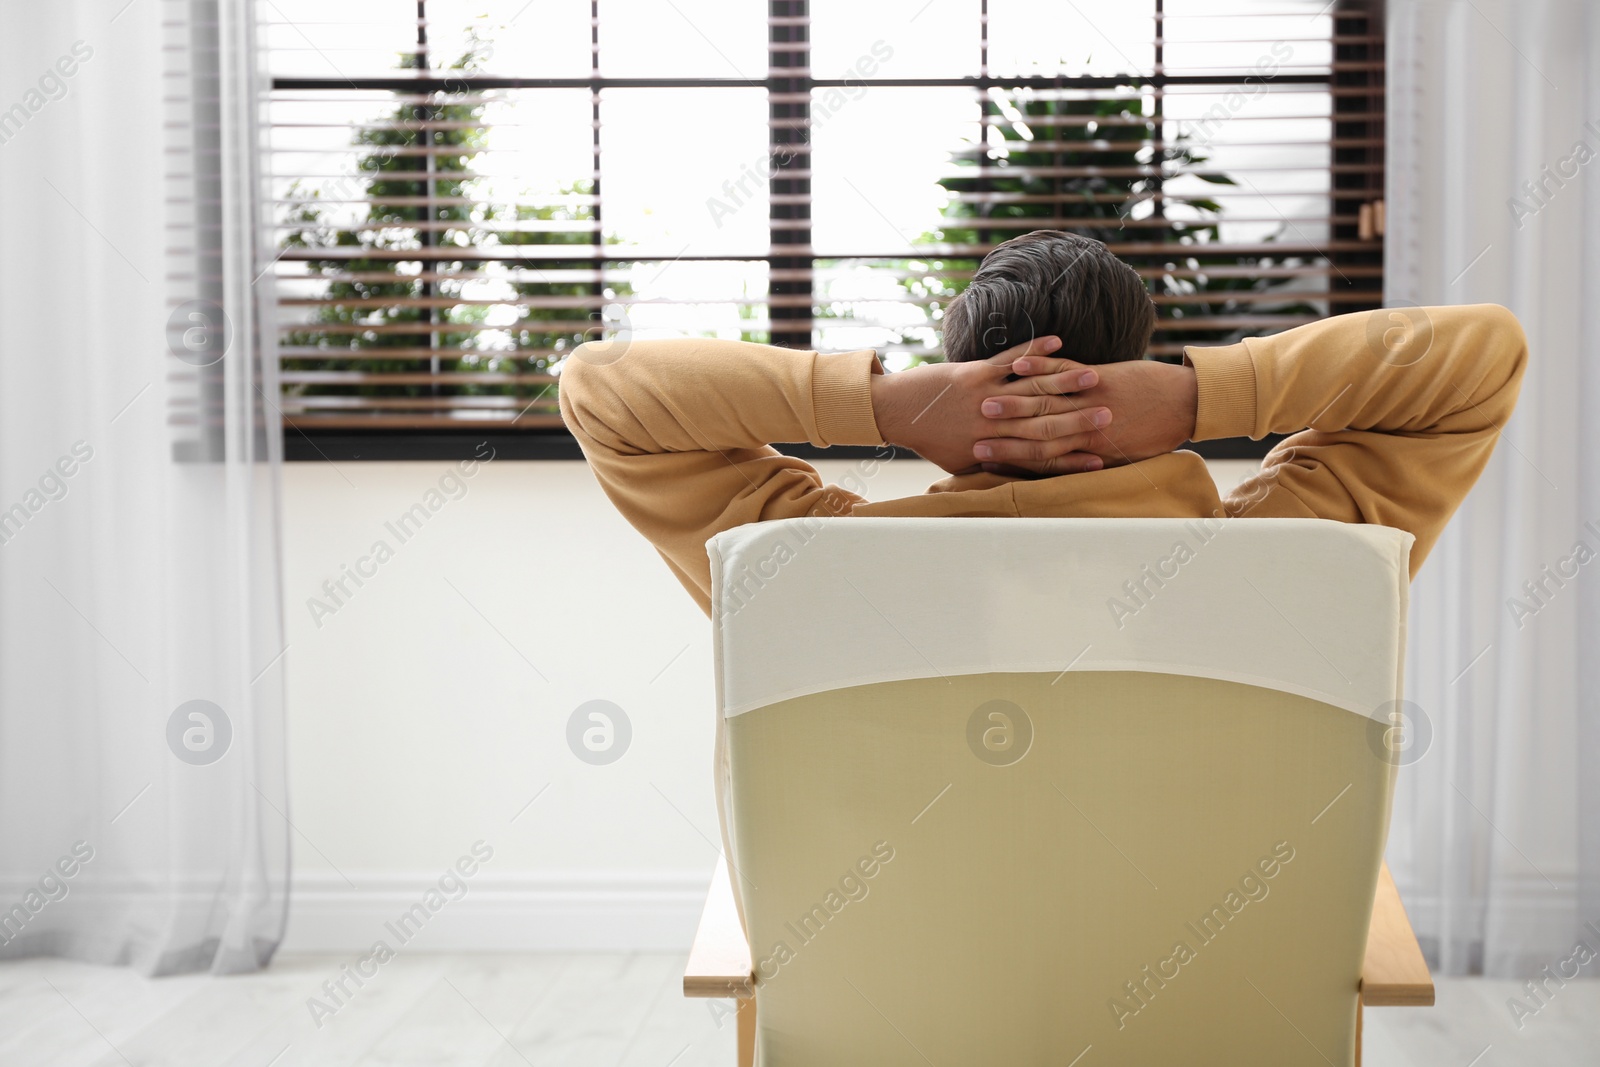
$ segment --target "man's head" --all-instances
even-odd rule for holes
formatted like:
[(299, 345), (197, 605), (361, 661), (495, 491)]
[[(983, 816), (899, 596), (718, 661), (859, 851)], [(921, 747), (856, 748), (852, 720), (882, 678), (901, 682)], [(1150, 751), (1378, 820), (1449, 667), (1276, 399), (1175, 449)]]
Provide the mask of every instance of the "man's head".
[(1063, 343), (1060, 355), (1085, 364), (1102, 364), (1143, 358), (1155, 325), (1156, 309), (1137, 272), (1112, 254), (1102, 242), (1064, 231), (1038, 230), (1012, 239), (992, 250), (984, 259), (967, 288), (947, 307), (943, 327), (945, 353), (952, 363), (985, 359), (1038, 336), (1058, 335)]

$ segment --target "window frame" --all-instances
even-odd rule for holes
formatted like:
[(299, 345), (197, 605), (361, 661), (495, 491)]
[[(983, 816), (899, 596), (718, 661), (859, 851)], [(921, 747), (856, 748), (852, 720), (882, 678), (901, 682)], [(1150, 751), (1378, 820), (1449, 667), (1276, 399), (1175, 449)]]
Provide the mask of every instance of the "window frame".
[[(601, 0), (590, 0), (592, 57), (590, 77), (527, 77), (473, 72), (473, 92), (525, 89), (588, 89), (593, 115), (595, 250), (603, 249), (601, 176), (601, 93), (611, 89), (733, 88), (764, 89), (768, 97), (769, 205), (767, 254), (686, 256), (720, 261), (765, 263), (770, 273), (769, 296), (814, 297), (817, 263), (838, 257), (817, 254), (811, 246), (811, 98), (816, 89), (859, 87), (859, 79), (814, 77), (810, 74), (810, 0), (767, 0), (769, 73), (765, 79), (734, 77), (616, 77), (601, 74), (599, 16)], [(486, 440), (501, 459), (572, 460), (583, 458), (574, 438), (564, 429), (507, 430), (491, 423), (479, 428), (307, 429), (284, 423), (284, 456), (289, 461), (454, 460), (468, 457)], [(1287, 73), (1274, 76), (1277, 84), (1312, 84), (1360, 91), (1332, 95), (1331, 140), (1383, 138), (1384, 63), (1381, 12), (1362, 3), (1337, 3), (1332, 11), (1333, 61), (1327, 73)], [(954, 77), (873, 76), (866, 81), (874, 87), (969, 88), (976, 97), (989, 88), (1058, 90), (1126, 87), (1127, 77), (1052, 75), (998, 76), (988, 74), (988, 0), (980, 0), (973, 45), (982, 55), (978, 75)], [(1330, 164), (1353, 164), (1366, 173), (1342, 173), (1330, 165), (1330, 244), (1356, 240), (1356, 226), (1335, 219), (1342, 209), (1355, 217), (1371, 199), (1374, 185), (1369, 176), (1376, 164), (1380, 198), (1383, 181), (1383, 148), (1330, 146)], [(442, 70), (430, 75), (316, 76), (280, 75), (270, 79), (271, 91), (381, 91), (419, 93), (460, 91), (461, 74)], [(1355, 306), (1341, 300), (1343, 311), (1382, 307), (1382, 234), (1369, 251), (1339, 250), (1322, 254), (1332, 267), (1361, 266), (1365, 272), (1345, 281), (1371, 298)], [(813, 306), (768, 306), (772, 345), (811, 349)], [(1162, 41), (1155, 44), (1156, 70), (1137, 81), (1152, 88), (1241, 84), (1238, 74), (1168, 74), (1162, 67)], [(1260, 458), (1281, 437), (1256, 442), (1240, 439), (1187, 445), (1209, 459)], [(819, 449), (803, 443), (777, 446), (788, 454), (814, 459), (883, 458), (884, 450), (844, 448)], [(635, 253), (587, 259), (600, 273), (619, 265), (650, 260)], [(1165, 0), (1151, 0), (1159, 27)]]

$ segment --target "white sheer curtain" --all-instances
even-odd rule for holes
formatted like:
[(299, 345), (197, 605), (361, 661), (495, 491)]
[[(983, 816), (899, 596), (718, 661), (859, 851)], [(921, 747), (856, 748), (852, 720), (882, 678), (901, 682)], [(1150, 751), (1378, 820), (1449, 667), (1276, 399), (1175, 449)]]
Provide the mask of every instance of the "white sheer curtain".
[(1529, 336), (1531, 361), (1520, 403), (1488, 470), (1415, 583), (1408, 673), (1413, 698), (1433, 727), (1431, 742), (1402, 772), (1388, 855), (1424, 944), (1443, 972), (1525, 977), (1568, 958), (1588, 921), (1600, 928), (1600, 374), (1600, 13), (1589, 0), (1394, 0), (1389, 15), (1389, 158), (1387, 295), (1389, 304), (1501, 302), (1519, 314)]
[(258, 244), (259, 176), (252, 32), (239, 3), (62, 0), (0, 7), (0, 356), (0, 956), (55, 954), (134, 965), (149, 972), (254, 970), (270, 958), (285, 922), (289, 827), (285, 791), (282, 636), (276, 522), (281, 445), (276, 431), (274, 350), (254, 283), (268, 262)]

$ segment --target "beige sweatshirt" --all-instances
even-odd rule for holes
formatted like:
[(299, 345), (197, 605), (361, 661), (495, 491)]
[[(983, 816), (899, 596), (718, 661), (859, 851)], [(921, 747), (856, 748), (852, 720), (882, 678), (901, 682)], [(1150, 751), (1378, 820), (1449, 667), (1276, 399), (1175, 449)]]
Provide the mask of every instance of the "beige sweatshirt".
[(1409, 342), (1401, 346), (1388, 311), (1344, 315), (1235, 345), (1186, 349), (1198, 380), (1197, 440), (1287, 433), (1254, 475), (1221, 499), (1201, 457), (1183, 450), (1121, 467), (1033, 480), (982, 474), (944, 478), (922, 495), (874, 502), (823, 480), (809, 463), (777, 453), (771, 443), (808, 442), (818, 446), (881, 444), (870, 397), (870, 376), (882, 370), (872, 350), (828, 355), (725, 340), (634, 340), (623, 349), (580, 347), (559, 378), (561, 411), (606, 493), (626, 518), (651, 541), (704, 611), (711, 607), (707, 540), (720, 531), (754, 521), (811, 515), (1096, 517), (1313, 517), (1387, 525), (1413, 533), (1412, 576), (1483, 469), (1516, 400), (1527, 357), (1526, 339), (1514, 315), (1497, 305), (1429, 307)]

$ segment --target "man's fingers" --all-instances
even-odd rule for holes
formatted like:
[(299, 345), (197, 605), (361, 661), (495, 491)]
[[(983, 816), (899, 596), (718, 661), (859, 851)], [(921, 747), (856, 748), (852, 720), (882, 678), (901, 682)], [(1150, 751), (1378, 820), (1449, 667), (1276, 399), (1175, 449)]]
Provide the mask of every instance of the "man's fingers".
[(980, 406), (983, 414), (992, 419), (1016, 419), (1092, 409), (1098, 407), (1075, 395), (1041, 394), (1004, 394), (986, 398)]
[(1060, 436), (1047, 439), (995, 438), (978, 441), (974, 447), (974, 456), (981, 463), (1007, 463), (1036, 470), (1040, 464), (1086, 448), (1092, 439), (1092, 432), (1066, 436)]
[(1082, 371), (1093, 371), (1089, 365), (1080, 363), (1065, 356), (1051, 356), (1039, 353), (1028, 355), (1019, 355), (1011, 364), (1011, 371), (1018, 376), (1027, 377), (1045, 374), (1053, 374), (1075, 369)]
[(1028, 417), (992, 420), (992, 432), (997, 437), (1043, 440), (1091, 434), (1111, 424), (1112, 414), (1108, 408), (1097, 407), (1078, 410), (1068, 410)]
[(999, 387), (1002, 392), (1013, 395), (1064, 395), (1088, 389), (1098, 384), (1099, 378), (1095, 371), (1064, 361), (1068, 368), (1053, 372), (1027, 376), (1008, 381)]
[(1062, 344), (1061, 339), (1053, 334), (1030, 339), (1026, 342), (1010, 347), (985, 361), (998, 366), (1008, 366), (1016, 360), (1025, 356), (1045, 356), (1060, 349)]

